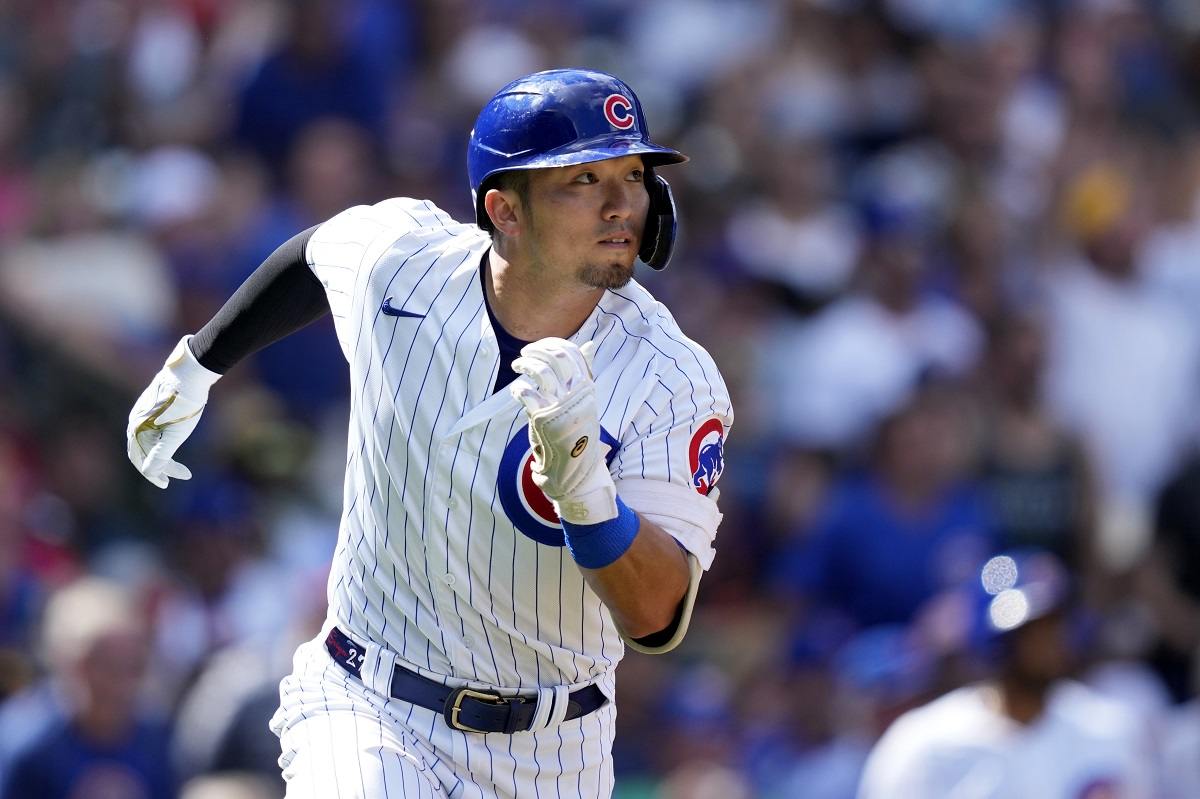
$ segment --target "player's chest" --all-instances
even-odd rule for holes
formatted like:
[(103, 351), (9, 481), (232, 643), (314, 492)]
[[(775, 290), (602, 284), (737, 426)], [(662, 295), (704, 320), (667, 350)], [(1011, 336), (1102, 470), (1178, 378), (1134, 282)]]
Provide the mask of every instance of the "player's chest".
[[(508, 390), (511, 374), (510, 364), (501, 364), (504, 353), (485, 314), (467, 319), (439, 319), (431, 313), (431, 319), (405, 352), (387, 357), (384, 367), (388, 375), (382, 401), (391, 405), (397, 423), (408, 440), (409, 450), (436, 449), (475, 447), (475, 458), (503, 455), (516, 433), (525, 425), (524, 411)], [(654, 385), (654, 375), (643, 358), (608, 359), (595, 367), (594, 376), (597, 411), (602, 425), (614, 438), (619, 438), (625, 419)], [(363, 405), (370, 410), (369, 398)]]
[(1126, 775), (1118, 753), (1102, 743), (1092, 742), (1093, 746), (1083, 746), (1077, 736), (1059, 736), (1039, 730), (1031, 734), (1002, 736), (986, 741), (963, 741), (948, 748), (930, 761), (930, 782), (946, 795), (968, 795), (988, 799), (1022, 799), (1026, 797), (1045, 797), (1049, 799), (1115, 799), (1126, 794), (1121, 792)]

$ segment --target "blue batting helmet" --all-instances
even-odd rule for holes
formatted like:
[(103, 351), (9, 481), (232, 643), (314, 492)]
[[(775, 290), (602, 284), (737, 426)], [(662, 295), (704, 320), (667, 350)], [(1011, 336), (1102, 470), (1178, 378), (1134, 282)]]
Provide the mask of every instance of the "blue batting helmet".
[(981, 571), (976, 601), (975, 636), (977, 644), (987, 648), (1006, 634), (1036, 619), (1066, 607), (1069, 603), (1071, 586), (1066, 569), (1056, 556), (1047, 551), (1031, 548), (1026, 548), (995, 556), (986, 562)]
[(540, 72), (517, 79), (500, 90), (482, 109), (470, 134), (468, 149), (468, 172), (478, 225), (489, 231), (492, 225), (482, 205), (488, 179), (508, 171), (575, 165), (631, 155), (641, 155), (646, 169), (646, 187), (650, 195), (650, 208), (639, 257), (654, 269), (662, 269), (668, 261), (676, 230), (674, 202), (667, 182), (652, 172), (655, 166), (683, 162), (689, 159), (677, 151), (651, 142), (639, 100), (628, 85), (607, 73), (578, 69), (563, 69)]

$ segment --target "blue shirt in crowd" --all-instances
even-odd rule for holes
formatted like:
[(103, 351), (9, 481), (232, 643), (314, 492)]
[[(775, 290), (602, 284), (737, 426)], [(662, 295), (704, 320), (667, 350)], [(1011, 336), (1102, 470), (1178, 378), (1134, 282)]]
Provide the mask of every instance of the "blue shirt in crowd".
[(126, 799), (173, 799), (177, 794), (169, 758), (168, 728), (163, 724), (139, 721), (124, 741), (113, 745), (99, 745), (84, 738), (72, 722), (62, 721), (53, 725), (15, 757), (0, 795), (0, 799), (76, 799), (82, 797), (120, 796)]
[(985, 558), (995, 550), (994, 523), (981, 491), (972, 482), (955, 484), (920, 511), (900, 508), (877, 477), (869, 475), (849, 477), (832, 491), (809, 536), (785, 560), (783, 579), (792, 587), (821, 604), (840, 608), (860, 627), (910, 622), (923, 603), (942, 590), (974, 578)]

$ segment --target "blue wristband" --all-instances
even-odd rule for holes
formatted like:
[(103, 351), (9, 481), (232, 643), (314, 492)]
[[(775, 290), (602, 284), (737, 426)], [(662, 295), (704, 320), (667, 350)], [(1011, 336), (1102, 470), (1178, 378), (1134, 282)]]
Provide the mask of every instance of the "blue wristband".
[(640, 526), (640, 520), (636, 512), (624, 504), (618, 495), (616, 501), (618, 512), (617, 517), (597, 524), (583, 525), (562, 521), (566, 545), (576, 563), (585, 568), (598, 569), (610, 565), (626, 552), (636, 536)]

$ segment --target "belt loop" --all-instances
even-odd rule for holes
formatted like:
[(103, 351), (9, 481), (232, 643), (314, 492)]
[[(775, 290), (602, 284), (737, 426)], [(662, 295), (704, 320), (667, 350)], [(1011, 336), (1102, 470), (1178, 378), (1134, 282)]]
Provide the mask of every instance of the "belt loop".
[(563, 722), (568, 711), (570, 691), (566, 686), (559, 685), (552, 688), (552, 709), (546, 722), (547, 727), (557, 726)]
[(529, 726), (529, 730), (538, 730), (549, 726), (549, 720), (554, 709), (555, 699), (555, 688), (544, 688), (538, 690), (534, 713)]
[(372, 642), (365, 645), (366, 650), (362, 674), (362, 681), (367, 687), (386, 698), (390, 698), (392, 678), (396, 661), (396, 654)]

